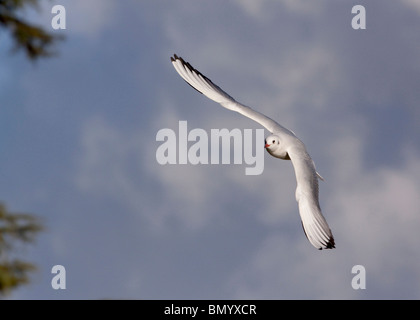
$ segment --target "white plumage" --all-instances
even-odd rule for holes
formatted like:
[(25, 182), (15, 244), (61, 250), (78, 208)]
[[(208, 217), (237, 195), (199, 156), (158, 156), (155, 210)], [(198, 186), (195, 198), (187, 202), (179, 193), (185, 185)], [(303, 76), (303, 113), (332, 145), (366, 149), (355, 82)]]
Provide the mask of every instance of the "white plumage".
[(316, 171), (314, 163), (307, 151), (302, 141), (298, 139), (294, 133), (262, 114), (238, 102), (209, 79), (178, 56), (174, 55), (171, 59), (173, 66), (182, 78), (195, 89), (210, 99), (220, 104), (227, 109), (237, 112), (259, 123), (273, 134), (265, 139), (265, 147), (270, 154), (275, 157), (286, 160), (291, 160), (294, 167), (297, 182), (296, 197), (298, 204), (302, 224), (305, 234), (312, 245), (319, 249), (326, 248), (330, 249), (335, 247), (334, 239), (330, 229), (321, 211), (318, 196), (318, 178), (322, 178)]

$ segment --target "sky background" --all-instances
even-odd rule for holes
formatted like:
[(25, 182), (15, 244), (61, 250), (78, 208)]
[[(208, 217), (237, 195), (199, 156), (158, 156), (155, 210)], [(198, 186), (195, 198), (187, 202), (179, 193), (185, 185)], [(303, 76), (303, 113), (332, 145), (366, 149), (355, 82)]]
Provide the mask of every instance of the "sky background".
[[(420, 299), (420, 125), (420, 2), (416, 0), (318, 1), (291, 0), (169, 1), (64, 0), (44, 1), (41, 11), (27, 13), (31, 20), (67, 38), (56, 47), (60, 55), (31, 64), (22, 53), (12, 54), (10, 36), (0, 30), (0, 199), (11, 212), (27, 212), (40, 216), (46, 228), (34, 244), (19, 249), (20, 256), (38, 265), (30, 284), (12, 292), (11, 299)], [(296, 182), (291, 162), (274, 158), (265, 152), (264, 172), (257, 176), (245, 176), (245, 165), (158, 165), (156, 133), (166, 127), (177, 132), (180, 119), (188, 121), (188, 129), (257, 129), (261, 127), (249, 119), (225, 109), (196, 92), (183, 81), (170, 64), (170, 56), (176, 52), (238, 100), (258, 110), (295, 132), (304, 142), (325, 182), (320, 182), (320, 205), (336, 239), (336, 249), (317, 251), (302, 232), (295, 195)], [(54, 31), (51, 26), (53, 4), (65, 5), (67, 29)], [(52, 266), (60, 264), (66, 268), (66, 290), (51, 289)], [(367, 30), (352, 30), (352, 6), (365, 5)], [(366, 270), (366, 290), (354, 290), (351, 285), (353, 265), (363, 265)]]

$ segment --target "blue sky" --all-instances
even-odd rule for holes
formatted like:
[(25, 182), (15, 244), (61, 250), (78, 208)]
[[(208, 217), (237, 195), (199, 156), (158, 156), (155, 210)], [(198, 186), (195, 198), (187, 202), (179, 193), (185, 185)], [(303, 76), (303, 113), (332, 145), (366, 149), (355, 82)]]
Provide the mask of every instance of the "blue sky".
[[(420, 119), (420, 4), (416, 1), (296, 1), (284, 0), (148, 1), (75, 0), (45, 2), (39, 13), (30, 13), (32, 19), (50, 29), (51, 7), (57, 3), (66, 7), (67, 29), (54, 31), (67, 37), (57, 48), (60, 56), (32, 64), (21, 54), (10, 54), (11, 41), (4, 32), (0, 33), (0, 151), (1, 199), (11, 211), (31, 212), (41, 217), (47, 228), (33, 246), (23, 248), (21, 255), (39, 266), (30, 284), (11, 293), (11, 299), (86, 299), (109, 298), (158, 299), (420, 299), (419, 209), (420, 173), (419, 123)], [(253, 107), (295, 132), (303, 140), (325, 182), (320, 183), (320, 204), (336, 239), (336, 250), (315, 250), (303, 235), (294, 194), (296, 185), (292, 164), (265, 154), (265, 170), (260, 176), (245, 176), (243, 165), (158, 165), (156, 133), (163, 128), (177, 129), (179, 120), (187, 120), (189, 129), (259, 129), (259, 125), (210, 101), (183, 82), (168, 60), (173, 53), (180, 55), (242, 103)], [(366, 7), (367, 30), (351, 29), (351, 8), (358, 3)], [(66, 268), (67, 290), (51, 289), (52, 267), (59, 264)], [(354, 290), (351, 285), (353, 265), (363, 265), (366, 270), (366, 290)]]

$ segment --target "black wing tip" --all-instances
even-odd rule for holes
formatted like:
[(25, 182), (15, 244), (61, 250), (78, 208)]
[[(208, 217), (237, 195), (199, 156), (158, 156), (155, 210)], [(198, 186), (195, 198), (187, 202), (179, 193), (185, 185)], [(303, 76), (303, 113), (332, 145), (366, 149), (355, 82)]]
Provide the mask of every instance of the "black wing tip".
[(171, 62), (176, 62), (178, 59), (184, 66), (189, 67), (189, 68), (194, 70), (194, 68), (187, 62), (181, 57), (177, 56), (179, 55), (174, 54), (170, 59), (171, 59)]
[[(185, 61), (182, 57), (180, 57), (175, 54), (170, 58), (172, 63), (176, 62), (178, 59), (184, 67), (188, 69), (192, 72), (197, 74), (204, 78), (205, 80), (210, 82), (212, 81), (205, 76), (199, 71), (193, 67), (190, 63)], [(199, 90), (197, 89), (184, 79), (186, 83), (199, 93), (204, 94)]]
[(210, 81), (211, 83), (211, 80), (205, 76), (199, 71), (193, 67), (190, 63), (186, 61), (181, 57), (180, 57), (175, 54), (171, 58), (171, 62), (176, 62), (178, 59), (184, 67), (188, 68), (191, 72), (195, 73), (200, 76), (204, 78), (206, 81)]
[[(318, 248), (318, 250), (327, 249), (334, 249), (335, 247), (335, 241), (333, 236), (331, 234), (331, 236), (326, 244), (323, 245), (325, 246), (324, 248), (322, 247)], [(302, 220), (301, 222), (302, 228), (307, 239), (309, 240), (309, 237), (307, 236)]]
[[(327, 244), (326, 243), (324, 249), (334, 249), (335, 247), (335, 241), (333, 237), (331, 235), (331, 238), (329, 240)], [(319, 250), (321, 250), (324, 248), (319, 248)]]

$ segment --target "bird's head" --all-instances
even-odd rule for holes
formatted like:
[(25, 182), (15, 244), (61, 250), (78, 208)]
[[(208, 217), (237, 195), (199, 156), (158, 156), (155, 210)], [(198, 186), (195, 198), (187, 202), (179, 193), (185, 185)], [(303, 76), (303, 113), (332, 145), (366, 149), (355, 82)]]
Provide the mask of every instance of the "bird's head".
[(278, 136), (274, 135), (269, 135), (265, 140), (265, 148), (266, 148), (268, 152), (273, 151), (278, 148), (279, 144), (280, 144), (280, 140)]
[(265, 140), (265, 148), (268, 152), (270, 154), (273, 156), (281, 159), (290, 160), (289, 156), (283, 145), (278, 135), (269, 135)]

